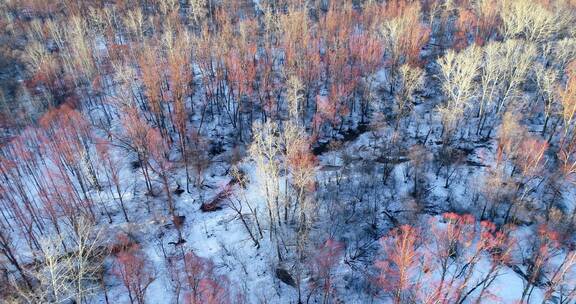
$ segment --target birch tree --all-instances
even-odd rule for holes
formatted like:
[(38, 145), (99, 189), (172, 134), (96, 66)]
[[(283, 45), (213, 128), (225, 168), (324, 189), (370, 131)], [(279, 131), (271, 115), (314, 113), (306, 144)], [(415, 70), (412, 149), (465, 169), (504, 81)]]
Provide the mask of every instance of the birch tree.
[(466, 111), (470, 107), (470, 103), (477, 94), (475, 79), (478, 75), (481, 56), (481, 49), (475, 46), (472, 46), (458, 53), (450, 49), (446, 55), (439, 60), (441, 72), (440, 76), (442, 80), (442, 89), (446, 97), (446, 101), (438, 106), (438, 111), (441, 117), (442, 125), (442, 133), (444, 140), (450, 141), (454, 131), (458, 126)]

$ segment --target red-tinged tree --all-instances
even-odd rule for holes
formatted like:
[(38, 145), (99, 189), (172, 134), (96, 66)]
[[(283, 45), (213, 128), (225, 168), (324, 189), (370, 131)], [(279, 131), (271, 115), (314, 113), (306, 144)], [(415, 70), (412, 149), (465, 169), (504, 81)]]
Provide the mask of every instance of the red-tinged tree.
[(460, 10), (456, 24), (454, 44), (454, 49), (462, 49), (468, 46), (468, 40), (471, 38), (473, 42), (478, 45), (482, 46), (490, 39), (497, 34), (501, 21), (499, 11), (500, 6), (496, 0), (487, 0), (485, 1), (480, 1), (477, 5), (473, 5), (468, 8), (465, 7)]
[(111, 143), (103, 139), (96, 139), (96, 148), (100, 161), (102, 167), (108, 181), (114, 200), (117, 200), (127, 223), (129, 220), (123, 197), (124, 197), (124, 191), (120, 177), (120, 171), (122, 168), (122, 163), (120, 159), (111, 155), (110, 147)]
[[(48, 192), (59, 192), (55, 185), (63, 179), (51, 179), (48, 173), (56, 168), (49, 161), (55, 153), (46, 153), (48, 138), (38, 129), (27, 128), (16, 139), (2, 149), (2, 153), (10, 158), (0, 159), (0, 172), (5, 180), (3, 186), (6, 191), (2, 197), (3, 203), (12, 205), (6, 210), (16, 222), (29, 223), (22, 227), (24, 236), (34, 232), (44, 233), (45, 221), (48, 220), (57, 227), (54, 228), (58, 231), (58, 223), (57, 216), (47, 216), (44, 202), (53, 200), (47, 197)], [(29, 242), (36, 243), (33, 237), (24, 238)], [(65, 180), (72, 183), (67, 174)]]
[[(210, 31), (208, 31), (208, 27), (204, 27), (201, 33), (197, 36), (193, 36), (194, 52), (194, 62), (198, 65), (202, 83), (204, 95), (204, 99), (202, 104), (200, 125), (198, 128), (198, 133), (200, 133), (206, 117), (205, 118), (209, 105), (211, 108), (210, 114), (214, 114), (213, 110), (220, 91), (218, 84), (219, 79), (221, 77), (221, 61), (223, 49), (218, 46), (217, 48), (218, 41)], [(217, 109), (220, 110), (219, 106)]]
[[(199, 286), (201, 298), (200, 302), (196, 302), (199, 304), (201, 303), (212, 304), (227, 304), (231, 303), (229, 297), (229, 292), (226, 287), (225, 287), (228, 283), (226, 279), (222, 277), (211, 279), (207, 278), (200, 281)], [(195, 302), (191, 302), (191, 304), (196, 304)]]
[(454, 274), (459, 271), (451, 271), (458, 267), (457, 261), (457, 257), (463, 253), (465, 245), (470, 245), (474, 236), (474, 218), (468, 215), (462, 216), (452, 213), (448, 213), (443, 216), (447, 223), (443, 224), (438, 223), (436, 219), (431, 219), (431, 237), (430, 242), (427, 242), (427, 252), (431, 255), (430, 259), (432, 264), (439, 272), (439, 277), (438, 282), (434, 284), (432, 298), (439, 303), (446, 303), (454, 294), (456, 284)]
[(518, 115), (511, 112), (506, 112), (503, 116), (502, 123), (498, 135), (498, 144), (496, 154), (495, 156), (498, 167), (507, 164), (503, 161), (506, 159), (513, 159), (519, 149), (522, 139), (525, 138), (526, 130), (520, 123)]
[(226, 76), (230, 90), (228, 98), (226, 98), (225, 109), (232, 125), (237, 131), (241, 140), (242, 131), (242, 121), (241, 116), (242, 110), (242, 97), (251, 95), (254, 82), (256, 78), (256, 68), (254, 59), (256, 51), (256, 44), (245, 45), (239, 46), (245, 49), (233, 49), (225, 56), (224, 60), (226, 68)]
[(464, 49), (469, 45), (468, 41), (469, 37), (469, 30), (476, 28), (478, 23), (478, 19), (476, 15), (470, 10), (462, 10), (459, 14), (456, 24), (456, 29), (454, 34), (453, 43), (453, 48), (458, 51)]
[[(313, 192), (315, 188), (315, 183), (317, 159), (311, 150), (311, 142), (310, 138), (301, 127), (298, 127), (288, 123), (285, 127), (285, 133), (292, 133), (292, 136), (287, 136), (286, 157), (287, 166), (291, 176), (291, 182), (297, 193), (296, 199), (296, 204), (299, 210), (298, 243), (298, 254), (300, 259), (304, 259), (304, 251), (305, 243), (308, 237), (309, 226), (313, 223), (315, 208), (309, 194)], [(285, 217), (289, 211), (285, 210)]]
[(453, 213), (447, 213), (443, 216), (446, 223), (439, 223), (435, 218), (431, 224), (431, 234), (426, 245), (429, 254), (430, 252), (432, 267), (439, 270), (439, 277), (438, 282), (434, 282), (433, 292), (431, 298), (438, 303), (446, 303), (459, 302), (469, 293), (468, 289), (476, 270), (476, 265), (482, 257), (485, 249), (485, 243), (476, 241), (477, 236), (476, 229), (476, 221), (472, 215), (460, 215)]
[(149, 159), (150, 167), (161, 179), (164, 190), (166, 193), (169, 212), (173, 218), (175, 215), (175, 208), (171, 190), (170, 189), (170, 171), (173, 167), (171, 162), (167, 159), (169, 150), (162, 138), (159, 131), (153, 128), (150, 128), (146, 136), (148, 151), (150, 151), (150, 157)]
[(391, 19), (399, 17), (403, 14), (404, 14), (411, 1), (403, 0), (391, 0), (393, 1), (388, 1), (382, 4), (384, 5), (380, 8), (381, 10), (381, 17)]
[[(298, 291), (299, 301), (301, 298), (301, 281), (303, 268), (302, 263), (306, 258), (305, 254), (308, 240), (308, 234), (313, 221), (316, 208), (309, 194), (314, 192), (317, 161), (311, 150), (311, 143), (310, 138), (302, 127), (293, 121), (289, 121), (284, 126), (282, 137), (282, 141), (283, 145), (282, 149), (285, 159), (284, 165), (289, 176), (286, 181), (286, 191), (294, 191), (296, 195), (290, 196), (295, 198), (294, 207), (294, 211), (297, 215), (298, 222), (297, 226), (296, 247), (297, 260), (295, 265), (296, 283), (298, 286)], [(284, 222), (288, 224), (289, 213), (292, 208), (292, 199), (286, 199), (284, 203)], [(293, 120), (297, 120), (296, 116)]]
[(330, 96), (326, 96), (316, 95), (316, 112), (313, 117), (312, 124), (312, 137), (316, 140), (330, 131), (334, 132), (334, 127), (338, 124), (339, 120), (338, 109), (336, 103), (330, 99)]
[(38, 243), (36, 239), (36, 232), (44, 233), (45, 227), (44, 219), (42, 216), (42, 210), (33, 191), (38, 186), (37, 175), (38, 168), (34, 164), (36, 160), (34, 155), (32, 155), (26, 146), (23, 137), (19, 136), (3, 149), (6, 158), (0, 156), (0, 198), (0, 202), (5, 208), (0, 210), (3, 218), (7, 225), (10, 221), (9, 218), (13, 218), (22, 232), (31, 249)]
[[(256, 89), (259, 105), (262, 110), (262, 120), (266, 121), (268, 115), (273, 112), (278, 104), (277, 91), (280, 87), (275, 78), (273, 55), (273, 50), (269, 49), (265, 49), (265, 54), (259, 58), (256, 64), (256, 75), (257, 79), (256, 84)], [(251, 113), (249, 125), (253, 125), (253, 118)]]
[(431, 29), (421, 22), (421, 6), (419, 1), (393, 0), (382, 4), (382, 9), (381, 16), (387, 25), (385, 34), (388, 41), (391, 45), (389, 47), (392, 68), (395, 69), (403, 63), (409, 64), (413, 66), (419, 66), (423, 63), (420, 58), (420, 52), (422, 48), (429, 40)]
[[(322, 115), (318, 112), (313, 115), (313, 117), (311, 123), (312, 127), (311, 125), (312, 132), (311, 137), (312, 141), (317, 141), (320, 135), (319, 133), (324, 122), (324, 117), (323, 119)], [(317, 103), (318, 101), (325, 102), (321, 99), (327, 98), (318, 95), (316, 99)]]
[(297, 203), (301, 211), (301, 221), (305, 222), (306, 212), (308, 212), (307, 208), (305, 207), (304, 198), (306, 191), (313, 191), (314, 189), (317, 160), (315, 155), (311, 152), (311, 140), (302, 132), (297, 132), (299, 138), (292, 138), (287, 142), (286, 151), (286, 159), (292, 182), (297, 190)]
[(38, 216), (41, 216), (41, 209), (37, 207), (35, 202), (25, 193), (20, 192), (22, 189), (21, 180), (15, 183), (11, 182), (12, 178), (5, 175), (5, 170), (2, 165), (2, 160), (0, 157), (0, 179), (3, 183), (0, 183), (0, 206), (1, 222), (8, 226), (12, 226), (14, 231), (18, 231), (24, 239), (31, 251), (38, 250), (40, 246), (37, 237), (37, 233), (44, 233), (44, 226), (43, 221), (39, 221)]
[(76, 180), (83, 194), (85, 200), (91, 200), (88, 191), (88, 185), (90, 184), (100, 189), (94, 164), (91, 158), (90, 143), (93, 137), (91, 127), (89, 123), (80, 112), (76, 111), (69, 104), (65, 104), (59, 108), (54, 109), (46, 113), (40, 120), (40, 125), (46, 136), (50, 140), (44, 142), (49, 151), (51, 160), (57, 165), (61, 164), (63, 168), (69, 171), (69, 175)]
[(512, 214), (515, 215), (516, 209), (516, 203), (522, 200), (526, 195), (538, 187), (541, 183), (536, 181), (541, 178), (546, 161), (545, 153), (548, 147), (548, 143), (544, 140), (529, 135), (525, 127), (520, 124), (517, 116), (508, 111), (504, 115), (502, 124), (499, 131), (498, 146), (496, 154), (497, 167), (507, 174), (507, 164), (513, 165), (510, 174), (511, 179), (517, 171), (522, 173), (512, 181), (516, 191), (515, 197), (511, 199), (506, 215), (505, 220), (508, 220), (512, 210), (515, 210)]
[(472, 291), (479, 290), (475, 302), (477, 304), (483, 299), (485, 295), (489, 294), (489, 289), (496, 278), (500, 275), (501, 271), (512, 264), (512, 257), (517, 244), (515, 239), (512, 235), (513, 227), (509, 226), (504, 226), (498, 231), (494, 223), (487, 221), (482, 221), (480, 224), (480, 237), (478, 241), (481, 245), (486, 253), (490, 256), (490, 266), (484, 273), (484, 275), (477, 284), (461, 297), (462, 302), (474, 292)]
[(186, 303), (193, 304), (202, 304), (206, 303), (215, 304), (225, 304), (230, 303), (229, 292), (228, 288), (229, 284), (226, 277), (217, 275), (214, 272), (214, 266), (211, 260), (204, 258), (198, 256), (191, 251), (184, 256), (184, 269), (189, 291), (186, 297)]
[(327, 85), (331, 85), (333, 87), (343, 85), (345, 84), (350, 85), (355, 88), (358, 82), (359, 70), (357, 65), (353, 64), (350, 50), (347, 46), (341, 46), (328, 50), (324, 58), (324, 62), (326, 63)]
[(352, 96), (357, 86), (357, 82), (352, 80), (345, 79), (344, 78), (345, 82), (339, 83), (334, 84), (330, 87), (329, 96), (332, 101), (336, 103), (336, 107), (340, 122), (343, 123), (343, 117), (351, 113), (350, 107), (346, 103)]
[(334, 289), (333, 282), (333, 272), (340, 261), (344, 252), (345, 247), (344, 243), (339, 242), (332, 239), (328, 239), (317, 249), (316, 253), (311, 262), (311, 266), (315, 279), (312, 283), (312, 288), (320, 288), (322, 291), (322, 303), (331, 303), (331, 295)]
[(181, 227), (182, 223), (180, 217), (178, 217), (176, 213), (174, 201), (170, 187), (171, 177), (170, 175), (173, 168), (173, 165), (168, 158), (169, 150), (165, 141), (163, 140), (159, 130), (155, 128), (148, 128), (146, 136), (146, 149), (149, 153), (149, 157), (146, 159), (151, 170), (160, 178), (167, 200), (167, 204), (168, 210), (176, 229), (178, 233), (178, 242), (182, 241)]
[(353, 34), (350, 38), (350, 43), (351, 55), (355, 63), (354, 65), (359, 67), (359, 76), (368, 79), (365, 88), (366, 92), (361, 100), (361, 106), (362, 122), (367, 114), (370, 100), (367, 96), (371, 96), (373, 77), (369, 77), (372, 75), (383, 65), (383, 61), (384, 49), (380, 40), (373, 36), (365, 33)]
[[(60, 234), (60, 229), (59, 216), (64, 214), (70, 219), (70, 223), (73, 223), (80, 213), (93, 220), (95, 216), (91, 199), (86, 199), (86, 192), (83, 198), (74, 179), (84, 178), (81, 176), (74, 176), (75, 170), (84, 166), (82, 162), (69, 164), (64, 156), (60, 154), (61, 149), (69, 152), (74, 151), (73, 147), (79, 148), (81, 145), (74, 140), (74, 134), (70, 134), (71, 145), (64, 147), (55, 147), (56, 142), (47, 135), (52, 129), (37, 130), (32, 136), (28, 145), (32, 146), (40, 156), (34, 170), (28, 171), (34, 173), (31, 175), (22, 175), (32, 177), (36, 191), (35, 195), (42, 204), (44, 215), (50, 220), (58, 234)], [(80, 161), (70, 156), (74, 153), (67, 156), (70, 161)], [(64, 136), (61, 133), (57, 136)], [(81, 152), (78, 157), (82, 156)]]
[(58, 217), (63, 215), (68, 219), (70, 224), (74, 225), (80, 213), (93, 221), (96, 217), (96, 213), (94, 209), (94, 203), (87, 189), (86, 177), (84, 175), (84, 153), (89, 153), (84, 151), (82, 143), (78, 142), (76, 137), (72, 133), (67, 137), (62, 133), (56, 133), (56, 135), (39, 137), (40, 143), (40, 148), (43, 152), (44, 157), (43, 161), (49, 161), (44, 164), (45, 168), (43, 174), (49, 176), (41, 190), (45, 193), (44, 200), (44, 208), (51, 213), (54, 209), (57, 212), (50, 215), (54, 225), (58, 226)]
[(378, 285), (393, 298), (393, 302), (397, 304), (409, 302), (414, 298), (413, 292), (419, 288), (420, 284), (419, 279), (421, 269), (422, 255), (418, 250), (419, 243), (418, 234), (418, 230), (408, 225), (404, 225), (399, 228), (396, 228), (387, 235), (381, 238), (380, 242), (385, 259), (376, 262), (376, 267), (380, 270), (380, 274), (377, 279)]
[(137, 156), (139, 165), (142, 171), (148, 193), (152, 193), (152, 187), (150, 174), (149, 161), (150, 155), (148, 138), (150, 127), (140, 116), (137, 109), (133, 107), (128, 107), (123, 109), (124, 116), (122, 116), (123, 134), (119, 138), (122, 142), (123, 146), (128, 149), (135, 152)]
[(190, 39), (184, 34), (179, 34), (174, 40), (173, 45), (169, 48), (167, 56), (168, 72), (168, 77), (170, 92), (174, 103), (178, 102), (183, 103), (185, 99), (193, 94), (191, 83), (193, 74), (191, 68), (191, 51), (186, 43)]
[(328, 97), (318, 95), (316, 99), (317, 103), (317, 111), (323, 119), (322, 121), (326, 121), (330, 123), (332, 127), (339, 125), (339, 132), (344, 125), (344, 116), (350, 113), (350, 110), (346, 103), (353, 92), (355, 84), (352, 82), (347, 83), (340, 83), (331, 85)]
[(60, 236), (62, 231), (61, 225), (63, 225), (59, 219), (60, 214), (59, 209), (58, 201), (61, 197), (58, 191), (54, 190), (56, 187), (55, 179), (52, 174), (53, 173), (49, 172), (46, 174), (49, 181), (43, 182), (38, 190), (39, 201), (42, 205), (42, 209), (44, 217), (48, 220), (53, 227), (57, 235)]
[(482, 45), (489, 39), (493, 38), (493, 36), (498, 35), (498, 30), (501, 25), (502, 21), (500, 15), (500, 6), (497, 0), (488, 0), (486, 1), (481, 1), (480, 5), (476, 9), (476, 13), (478, 16), (478, 21), (475, 38), (475, 42), (480, 45)]
[(422, 49), (429, 39), (431, 31), (430, 27), (427, 27), (416, 21), (416, 17), (413, 21), (410, 22), (408, 28), (409, 28), (400, 41), (401, 48), (405, 50), (406, 58), (406, 63), (413, 66), (420, 66), (425, 63), (420, 57), (420, 53)]
[(350, 2), (342, 3), (332, 2), (327, 12), (320, 21), (320, 33), (328, 48), (336, 48), (345, 46), (352, 30), (354, 26), (356, 14)]
[(142, 252), (138, 245), (132, 245), (127, 248), (116, 255), (113, 268), (113, 273), (119, 278), (126, 289), (131, 303), (145, 304), (146, 291), (150, 285), (155, 280), (154, 267), (144, 252)]
[(184, 163), (186, 176), (186, 188), (189, 193), (190, 191), (189, 187), (190, 181), (188, 151), (187, 146), (189, 143), (187, 128), (188, 116), (188, 112), (185, 101), (186, 98), (191, 97), (190, 108), (193, 114), (194, 109), (192, 99), (193, 92), (192, 87), (191, 54), (189, 36), (186, 34), (180, 34), (175, 40), (172, 47), (168, 51), (167, 59), (169, 70), (169, 86), (174, 105), (174, 111), (172, 120), (178, 135), (181, 156)]
[[(499, 231), (491, 221), (478, 224), (471, 215), (458, 215), (454, 213), (443, 214), (443, 221), (433, 218), (429, 224), (431, 234), (419, 234), (418, 230), (410, 226), (403, 226), (392, 231), (381, 239), (385, 260), (375, 264), (382, 271), (377, 281), (387, 294), (392, 297), (395, 303), (413, 302), (424, 303), (463, 303), (469, 301), (477, 303), (491, 294), (490, 287), (501, 271), (512, 264), (512, 257), (516, 249), (515, 240), (511, 235), (513, 229), (509, 226), (502, 226)], [(479, 273), (480, 261), (487, 257), (491, 263)]]
[(284, 51), (285, 63), (283, 67), (285, 75), (296, 75), (303, 83), (305, 92), (304, 96), (306, 99), (306, 105), (308, 105), (308, 98), (313, 97), (312, 92), (323, 68), (320, 52), (322, 41), (318, 34), (312, 30), (310, 21), (307, 13), (303, 10), (298, 10), (292, 9), (287, 14), (280, 16), (280, 27), (284, 31), (280, 42)]
[(178, 134), (178, 139), (181, 156), (184, 164), (186, 177), (186, 190), (190, 193), (190, 187), (189, 187), (191, 179), (189, 168), (189, 150), (188, 145), (190, 144), (188, 136), (187, 128), (188, 114), (185, 106), (183, 101), (176, 101), (175, 105), (174, 116), (174, 121)]
[(337, 112), (338, 114), (337, 108), (335, 103), (331, 101), (330, 100), (328, 96), (325, 96), (317, 95), (316, 99), (317, 107), (317, 114), (323, 119), (320, 121), (327, 120), (331, 123), (333, 123), (337, 122)]
[(563, 303), (569, 303), (575, 299), (576, 299), (576, 280), (573, 276), (576, 271), (576, 250), (574, 250), (563, 253), (563, 257), (558, 264), (558, 265), (551, 267), (549, 278), (544, 291), (544, 301), (550, 301), (555, 295)]
[(141, 71), (141, 79), (145, 88), (144, 92), (147, 99), (147, 105), (145, 108), (149, 110), (153, 116), (155, 125), (161, 130), (162, 135), (164, 138), (167, 134), (164, 109), (164, 97), (162, 87), (162, 70), (163, 64), (158, 57), (159, 51), (155, 46), (148, 45), (143, 50), (139, 59), (139, 63)]
[(516, 151), (512, 152), (516, 155), (513, 161), (515, 166), (512, 170), (512, 175), (518, 167), (521, 174), (520, 180), (516, 185), (517, 188), (522, 190), (519, 194), (518, 199), (511, 202), (507, 211), (506, 214), (505, 220), (508, 221), (510, 215), (515, 216), (518, 208), (515, 208), (516, 204), (516, 201), (521, 201), (524, 197), (527, 194), (538, 187), (542, 183), (536, 182), (541, 177), (546, 161), (545, 153), (548, 147), (548, 143), (544, 140), (539, 139), (528, 136), (519, 140), (521, 140)]
[(559, 253), (561, 249), (560, 236), (557, 232), (552, 230), (547, 225), (540, 225), (530, 241), (529, 248), (524, 248), (528, 250), (527, 254), (523, 254), (526, 267), (523, 277), (525, 281), (521, 297), (519, 302), (523, 304), (526, 300), (529, 304), (532, 293), (536, 287), (543, 278), (546, 275), (552, 259), (555, 256)]
[(77, 189), (74, 186), (72, 180), (65, 172), (62, 164), (56, 164), (54, 169), (49, 169), (46, 173), (50, 177), (51, 181), (44, 190), (47, 194), (47, 199), (44, 203), (45, 210), (49, 213), (55, 225), (59, 225), (58, 222), (64, 219), (68, 220), (68, 225), (75, 226), (80, 214), (92, 221), (96, 219), (96, 215), (93, 209), (93, 204), (92, 200), (83, 199)]
[(327, 84), (335, 84), (345, 83), (348, 81), (356, 81), (352, 76), (351, 70), (354, 66), (351, 61), (352, 57), (350, 41), (351, 33), (353, 26), (353, 11), (350, 2), (338, 8), (336, 3), (333, 3), (323, 19), (320, 20), (320, 36), (326, 48), (323, 58), (323, 62), (325, 63)]
[(521, 173), (525, 176), (529, 178), (539, 175), (542, 171), (543, 167), (545, 163), (545, 159), (544, 155), (548, 147), (548, 143), (544, 140), (540, 140), (536, 138), (526, 138), (521, 142), (515, 162), (519, 168)]
[(320, 38), (313, 36), (311, 32), (307, 38), (308, 43), (303, 46), (305, 46), (304, 50), (302, 62), (297, 70), (298, 77), (304, 81), (306, 92), (305, 94), (306, 100), (315, 95), (312, 95), (313, 91), (315, 88), (314, 83), (320, 76), (323, 63), (321, 57), (320, 53), (321, 43)]
[[(242, 87), (241, 94), (239, 90), (239, 97), (248, 97), (250, 107), (246, 110), (250, 113), (253, 111), (252, 106), (253, 108), (252, 99), (253, 101), (254, 88), (256, 84), (258, 77), (257, 78), (258, 68), (256, 58), (257, 49), (257, 45), (254, 43), (250, 43), (243, 47), (242, 52), (242, 66), (244, 71), (244, 76), (242, 80)], [(279, 110), (278, 105), (274, 106), (270, 105), (269, 109), (273, 109), (277, 116), (278, 115), (277, 111)]]
[(376, 31), (378, 26), (380, 25), (381, 19), (382, 7), (381, 3), (373, 1), (368, 2), (364, 3), (362, 13), (358, 15), (358, 21), (361, 28), (366, 31), (371, 32)]
[(292, 9), (286, 14), (280, 16), (279, 21), (279, 28), (283, 30), (281, 44), (286, 56), (286, 67), (291, 70), (297, 70), (299, 66), (299, 61), (297, 60), (302, 58), (302, 51), (308, 46), (309, 32), (309, 18), (305, 11)]
[(196, 303), (201, 296), (200, 287), (200, 282), (204, 279), (210, 276), (213, 268), (212, 262), (208, 260), (198, 256), (192, 252), (188, 252), (184, 257), (184, 270), (186, 277), (187, 283), (190, 290), (191, 303)]

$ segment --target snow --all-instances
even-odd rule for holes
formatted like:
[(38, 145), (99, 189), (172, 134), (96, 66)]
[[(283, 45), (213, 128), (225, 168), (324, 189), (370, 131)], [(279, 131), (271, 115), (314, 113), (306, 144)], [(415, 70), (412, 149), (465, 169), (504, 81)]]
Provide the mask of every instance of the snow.
[[(426, 162), (417, 181), (426, 193), (416, 199), (412, 193), (415, 186), (411, 177), (416, 159), (410, 159), (410, 149), (420, 144), (431, 157), (442, 148), (439, 119), (433, 107), (442, 100), (430, 78), (427, 87), (416, 98), (418, 102), (409, 117), (399, 119), (398, 127), (384, 125), (349, 138), (331, 128), (332, 139), (326, 136), (319, 140), (337, 144), (318, 156), (317, 189), (314, 199), (317, 215), (311, 233), (310, 253), (314, 254), (314, 248), (329, 236), (346, 244), (346, 251), (334, 269), (334, 284), (343, 303), (391, 303), (390, 299), (371, 293), (369, 279), (376, 273), (373, 264), (380, 254), (378, 240), (397, 224), (421, 222), (431, 217), (438, 221), (442, 212), (478, 213), (476, 186), (484, 179), (495, 164), (494, 154), (497, 144), (495, 139), (462, 142), (455, 140), (453, 147), (471, 150), (462, 163), (455, 164), (455, 174), (446, 188), (445, 173)], [(174, 195), (177, 214), (185, 217), (182, 233), (185, 243), (174, 245), (178, 237), (167, 210), (165, 194), (160, 190), (158, 180), (154, 180), (156, 196), (147, 195), (140, 171), (127, 165), (120, 171), (126, 206), (132, 223), (125, 223), (120, 208), (109, 191), (89, 191), (97, 204), (111, 211), (112, 223), (108, 223), (103, 213), (99, 229), (105, 229), (110, 241), (120, 232), (132, 235), (152, 263), (157, 276), (146, 292), (147, 303), (176, 303), (168, 266), (160, 244), (170, 253), (181, 251), (194, 253), (213, 262), (216, 273), (228, 276), (231, 292), (245, 293), (247, 303), (295, 303), (296, 289), (279, 281), (275, 273), (278, 264), (275, 245), (269, 236), (264, 191), (265, 182), (256, 170), (255, 162), (245, 155), (239, 164), (249, 181), (246, 190), (234, 185), (233, 195), (250, 203), (259, 213), (263, 231), (259, 249), (255, 246), (235, 211), (227, 207), (213, 212), (202, 212), (199, 205), (217, 195), (230, 180), (228, 169), (233, 147), (244, 152), (245, 146), (238, 147), (231, 125), (223, 119), (206, 120), (200, 133), (223, 147), (224, 153), (212, 157), (209, 167), (203, 172), (203, 184), (180, 196)], [(510, 267), (504, 267), (493, 283), (485, 303), (512, 303), (518, 300), (525, 286), (525, 280)], [(128, 303), (126, 291), (118, 279), (110, 275), (106, 279), (110, 303)], [(575, 211), (576, 191), (567, 180), (561, 199), (568, 215)], [(515, 233), (523, 249), (530, 245), (524, 243), (537, 227), (528, 219)], [(387, 69), (382, 69), (373, 75), (374, 86), (384, 91), (388, 89), (391, 75)], [(355, 113), (344, 120), (343, 131), (351, 131), (358, 127), (359, 116)], [(473, 277), (478, 279), (490, 265), (489, 258), (482, 257)], [(186, 178), (178, 164), (170, 178), (183, 186)], [(530, 303), (541, 303), (545, 292), (537, 286), (530, 298)], [(534, 197), (535, 208), (542, 208), (542, 187), (535, 192), (525, 194)], [(100, 37), (93, 43), (97, 53), (107, 53), (104, 39)], [(467, 135), (476, 121), (471, 121), (457, 131)], [(311, 277), (308, 272), (304, 278), (304, 293), (309, 292)], [(18, 253), (27, 261), (32, 260), (32, 253), (23, 249)], [(198, 126), (201, 113), (197, 110), (189, 120)], [(30, 196), (38, 196), (32, 181), (27, 181), (26, 188), (31, 189)], [(125, 151), (115, 149), (114, 158), (126, 159)], [(286, 176), (281, 176), (279, 186), (280, 193), (284, 193)], [(118, 133), (123, 126), (113, 120), (111, 130)], [(520, 262), (527, 250), (516, 251), (514, 258)], [(200, 67), (193, 65), (197, 82), (201, 82)], [(17, 248), (27, 248), (22, 238), (15, 238)], [(102, 115), (100, 108), (86, 109), (92, 115)], [(103, 293), (94, 296), (99, 303), (105, 303)], [(204, 92), (198, 90), (193, 97), (195, 103)], [(559, 253), (553, 260), (559, 264), (564, 253)], [(261, 12), (262, 6), (259, 0), (252, 1)], [(438, 67), (432, 62), (427, 68), (428, 72)], [(111, 78), (103, 77), (111, 83), (111, 91), (116, 90)], [(108, 92), (108, 98), (117, 98), (115, 92)], [(136, 93), (140, 88), (135, 84), (130, 89)], [(105, 263), (108, 270), (112, 261), (110, 257)], [(250, 224), (255, 219), (247, 215)], [(519, 262), (521, 271), (526, 267)]]

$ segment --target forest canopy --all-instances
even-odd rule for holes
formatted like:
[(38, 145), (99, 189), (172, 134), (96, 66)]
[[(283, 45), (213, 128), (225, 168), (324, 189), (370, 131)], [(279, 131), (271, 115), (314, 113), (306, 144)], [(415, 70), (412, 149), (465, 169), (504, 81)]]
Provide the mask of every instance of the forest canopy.
[(0, 2), (0, 285), (1, 303), (179, 303), (202, 304), (253, 303), (557, 303), (576, 304), (576, 0), (5, 0)]

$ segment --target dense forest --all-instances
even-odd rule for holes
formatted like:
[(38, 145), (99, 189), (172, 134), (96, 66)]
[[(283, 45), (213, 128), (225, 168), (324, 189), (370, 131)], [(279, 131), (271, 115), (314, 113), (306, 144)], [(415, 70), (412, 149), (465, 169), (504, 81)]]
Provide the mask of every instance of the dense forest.
[(200, 304), (273, 303), (387, 303), (402, 304), (533, 303), (576, 304), (576, 0), (4, 0), (0, 2), (0, 290), (0, 303), (177, 303)]

